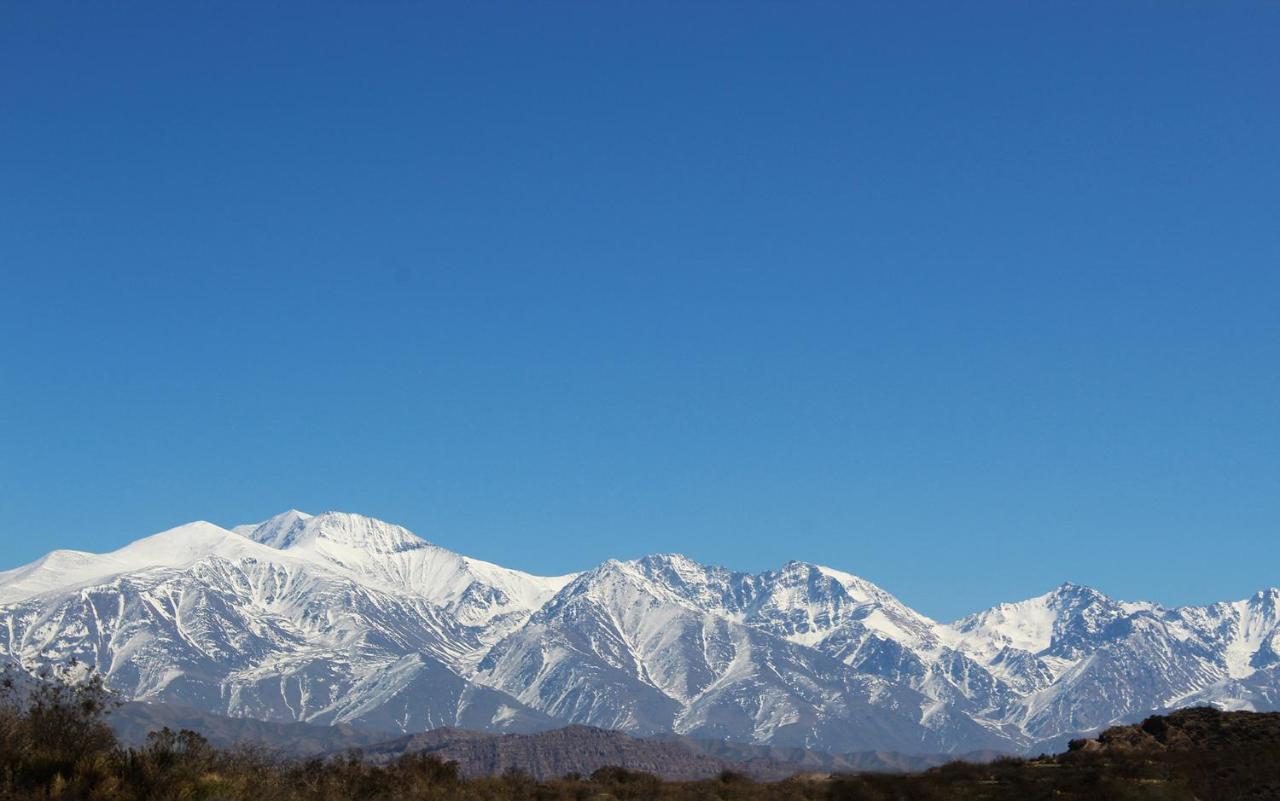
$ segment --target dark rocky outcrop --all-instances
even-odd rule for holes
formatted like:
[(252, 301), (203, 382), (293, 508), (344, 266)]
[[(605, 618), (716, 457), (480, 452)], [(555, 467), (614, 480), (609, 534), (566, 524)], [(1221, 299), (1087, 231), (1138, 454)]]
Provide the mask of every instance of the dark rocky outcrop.
[(1138, 724), (1110, 727), (1093, 739), (1074, 740), (1068, 745), (1071, 752), (1140, 752), (1204, 750), (1217, 751), (1274, 746), (1280, 754), (1280, 713), (1227, 712), (1207, 707), (1195, 707), (1147, 718)]

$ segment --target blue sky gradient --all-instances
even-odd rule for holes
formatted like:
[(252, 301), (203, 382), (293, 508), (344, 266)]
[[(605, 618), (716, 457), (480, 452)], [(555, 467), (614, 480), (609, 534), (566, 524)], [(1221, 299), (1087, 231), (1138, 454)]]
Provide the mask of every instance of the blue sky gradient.
[(10, 4), (0, 15), (0, 568), (19, 565), (57, 546), (101, 551), (189, 519), (241, 524), (289, 508), (353, 510), (403, 524), (448, 548), (544, 574), (662, 550), (752, 571), (797, 558), (830, 564), (878, 582), (924, 612), (944, 619), (1074, 580), (1122, 597), (1181, 603), (1240, 597), (1280, 581), (1280, 90), (1280, 5), (1273, 3), (998, 3)]

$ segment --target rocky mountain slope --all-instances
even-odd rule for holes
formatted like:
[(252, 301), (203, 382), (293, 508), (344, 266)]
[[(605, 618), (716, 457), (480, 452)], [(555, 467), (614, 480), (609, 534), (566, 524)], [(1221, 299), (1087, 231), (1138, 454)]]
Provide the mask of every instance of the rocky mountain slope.
[(676, 742), (641, 739), (620, 732), (582, 726), (570, 727), (533, 734), (487, 734), (454, 729), (444, 729), (408, 736), (364, 749), (364, 755), (375, 762), (386, 761), (407, 753), (427, 753), (458, 764), (462, 775), (468, 777), (501, 775), (511, 770), (519, 770), (537, 779), (557, 778), (574, 773), (586, 776), (604, 767), (616, 767), (648, 773), (671, 780), (686, 780), (712, 777), (736, 765), (692, 750)]
[[(696, 739), (685, 736), (639, 738), (617, 731), (577, 725), (533, 734), (497, 734), (445, 729), (406, 736), (362, 748), (364, 757), (381, 764), (408, 753), (429, 753), (457, 763), (463, 776), (498, 776), (515, 769), (541, 780), (559, 778), (571, 774), (587, 776), (602, 768), (616, 767), (653, 774), (669, 781), (711, 778), (729, 770), (762, 781), (776, 781), (801, 773), (920, 771), (940, 765), (955, 757), (939, 754), (904, 755), (893, 752), (865, 752), (839, 754), (801, 749)], [(976, 752), (964, 756), (975, 761), (987, 761), (996, 755)]]
[(270, 722), (247, 718), (228, 718), (188, 707), (159, 703), (126, 702), (111, 711), (106, 720), (123, 746), (135, 748), (145, 747), (149, 734), (167, 728), (175, 732), (186, 730), (198, 732), (214, 747), (224, 749), (246, 746), (264, 749), (283, 758), (298, 759), (339, 753), (378, 745), (398, 738), (394, 733), (367, 729), (344, 723), (320, 725), (297, 722)]
[(226, 529), (199, 521), (148, 537), (107, 555), (58, 550), (29, 565), (0, 573), (0, 658), (29, 671), (75, 658), (129, 699), (166, 702), (220, 715), (279, 722), (348, 723), (372, 730), (413, 733), (443, 727), (500, 732), (533, 732), (580, 724), (644, 735), (679, 734), (695, 738), (839, 752), (877, 750), (907, 753), (1050, 750), (1073, 736), (1170, 708), (1198, 704), (1256, 710), (1280, 709), (1280, 590), (1264, 590), (1245, 600), (1178, 609), (1116, 601), (1086, 587), (1065, 584), (1042, 596), (985, 610), (950, 624), (932, 621), (865, 579), (827, 567), (796, 562), (759, 574), (737, 573), (670, 554), (602, 564), (577, 575), (542, 578), (455, 554), (381, 520), (334, 512), (313, 516), (291, 510), (261, 523)]

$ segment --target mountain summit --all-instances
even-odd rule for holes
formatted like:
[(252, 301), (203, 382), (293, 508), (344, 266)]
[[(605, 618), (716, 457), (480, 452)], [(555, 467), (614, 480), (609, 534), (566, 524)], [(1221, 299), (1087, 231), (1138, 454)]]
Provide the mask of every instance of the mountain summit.
[(833, 751), (882, 750), (918, 752), (1049, 749), (1076, 735), (1178, 706), (1209, 703), (1229, 710), (1280, 708), (1280, 590), (1266, 589), (1244, 600), (1183, 609), (1119, 601), (1071, 582), (1035, 598), (996, 606), (948, 624), (932, 621), (866, 579), (826, 566), (797, 562), (754, 575), (701, 564), (676, 553), (605, 563), (575, 575), (540, 577), (456, 554), (395, 525), (355, 514), (289, 512), (230, 529), (199, 521), (156, 534), (104, 555), (62, 550), (0, 575), (0, 655), (26, 671), (75, 658), (104, 676), (127, 699), (171, 702), (218, 714), (271, 721), (346, 722), (409, 733), (445, 726), (519, 733), (578, 723), (643, 735), (671, 734)]

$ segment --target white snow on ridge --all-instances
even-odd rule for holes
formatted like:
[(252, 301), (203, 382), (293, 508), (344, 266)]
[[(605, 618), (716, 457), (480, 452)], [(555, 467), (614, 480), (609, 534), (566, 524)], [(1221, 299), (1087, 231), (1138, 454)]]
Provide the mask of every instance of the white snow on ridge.
[(537, 608), (575, 579), (581, 573), (574, 573), (558, 576), (545, 577), (526, 573), (469, 557), (463, 556), (462, 560), (470, 572), (492, 585), (501, 589), (523, 606)]
[[(290, 510), (261, 523), (226, 529), (205, 521), (195, 521), (135, 541), (105, 555), (66, 550), (55, 551), (27, 565), (0, 573), (0, 603), (13, 603), (43, 594), (100, 582), (113, 576), (155, 568), (182, 568), (207, 557), (246, 558), (291, 563), (299, 560), (392, 593), (420, 597), (441, 604), (457, 603), (468, 593), (496, 589), (502, 596), (487, 599), (497, 610), (532, 612), (576, 576), (540, 577), (465, 557), (426, 542), (404, 528), (356, 515), (332, 512), (317, 516)], [(473, 616), (492, 617), (473, 609)]]
[(871, 611), (859, 621), (864, 625), (884, 635), (893, 641), (914, 647), (929, 647), (938, 639), (936, 622), (908, 607), (891, 594), (866, 579), (822, 565), (816, 565), (817, 570), (840, 583), (852, 599), (871, 606)]
[(1051, 607), (1053, 592), (1020, 602), (1005, 603), (986, 611), (939, 628), (939, 635), (945, 643), (988, 661), (995, 657), (999, 651), (1007, 647), (1038, 654), (1051, 644), (1057, 614)]
[(482, 625), (497, 615), (512, 612), (531, 613), (574, 577), (541, 577), (465, 557), (430, 543), (402, 527), (358, 515), (333, 511), (313, 516), (292, 509), (259, 525), (245, 536), (285, 553), (305, 558), (328, 569), (341, 572), (362, 583), (389, 592), (414, 595), (445, 606), (456, 606), (461, 620), (468, 625)]
[(1234, 679), (1248, 678), (1258, 670), (1252, 664), (1253, 658), (1264, 646), (1277, 637), (1280, 624), (1280, 615), (1277, 611), (1277, 592), (1258, 592), (1250, 599), (1228, 603), (1224, 605), (1236, 617), (1224, 653), (1228, 675)]
[(27, 565), (0, 572), (0, 603), (10, 603), (82, 582), (130, 569), (127, 565), (117, 563), (108, 555), (69, 550), (56, 550)]
[(207, 521), (196, 521), (143, 538), (104, 555), (75, 551), (56, 551), (28, 565), (0, 574), (0, 603), (10, 603), (46, 593), (73, 588), (121, 574), (153, 568), (186, 566), (209, 555), (228, 555), (261, 547)]
[(290, 509), (259, 523), (234, 526), (231, 531), (273, 548), (281, 548), (289, 534), (298, 527), (313, 516), (294, 509)]

